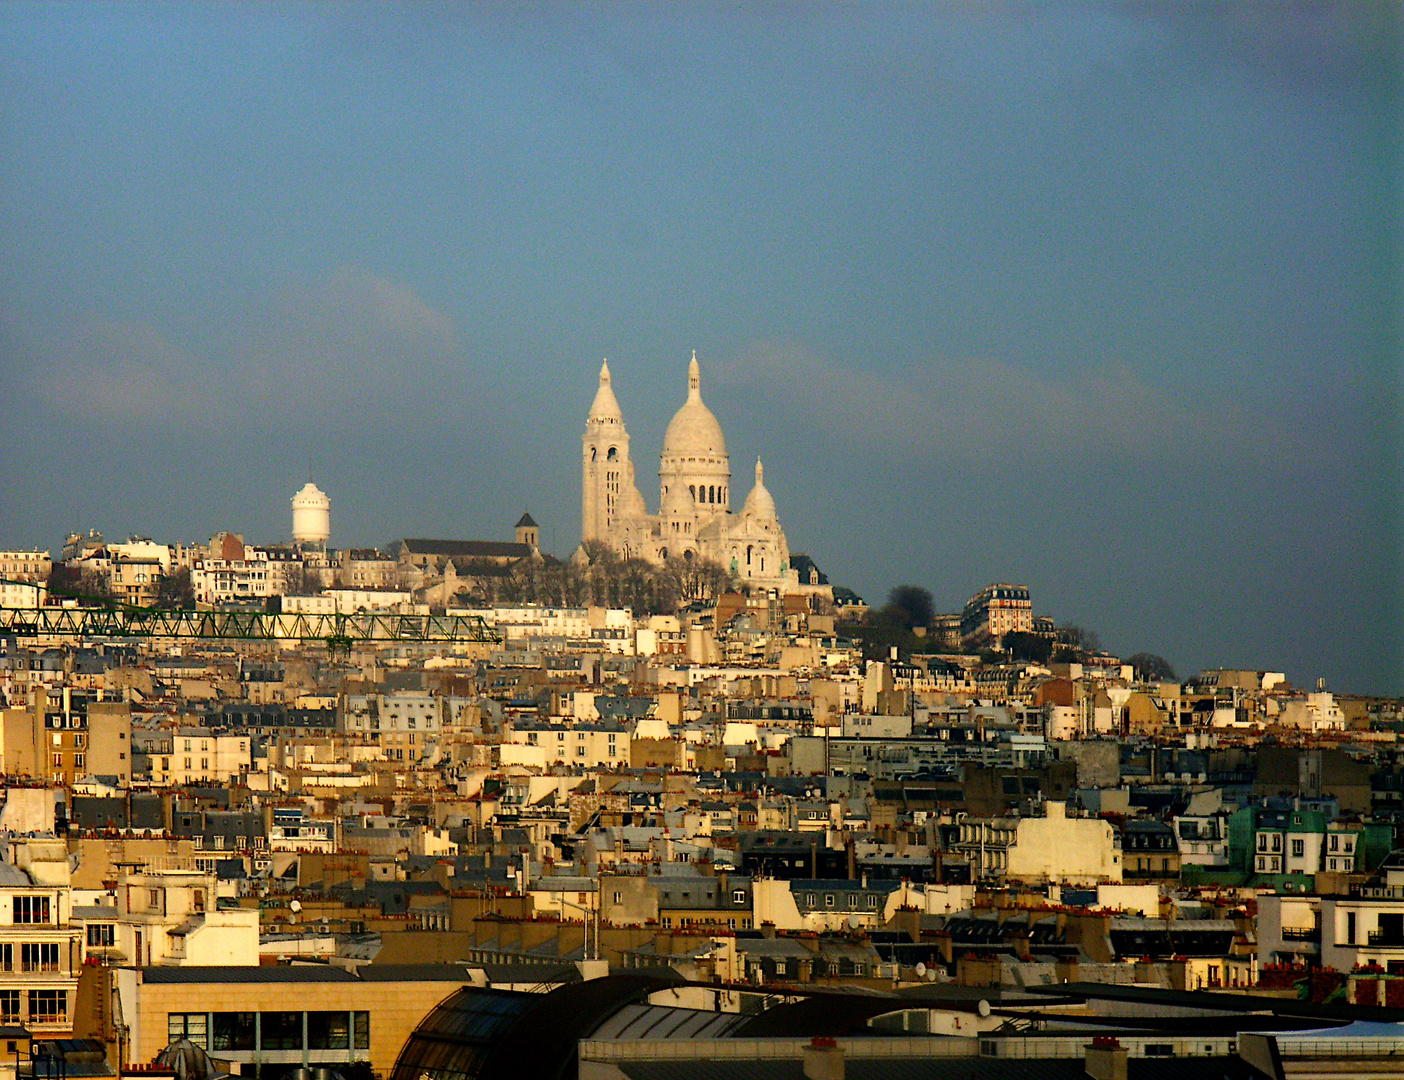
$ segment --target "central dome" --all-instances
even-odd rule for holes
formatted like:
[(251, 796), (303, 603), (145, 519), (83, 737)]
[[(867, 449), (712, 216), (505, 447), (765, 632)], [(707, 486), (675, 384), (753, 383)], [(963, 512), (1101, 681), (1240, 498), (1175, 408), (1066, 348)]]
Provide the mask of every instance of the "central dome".
[(721, 426), (713, 414), (703, 402), (700, 393), (700, 369), (694, 353), (689, 366), (689, 391), (686, 403), (677, 411), (666, 429), (662, 457), (726, 457), (726, 448)]

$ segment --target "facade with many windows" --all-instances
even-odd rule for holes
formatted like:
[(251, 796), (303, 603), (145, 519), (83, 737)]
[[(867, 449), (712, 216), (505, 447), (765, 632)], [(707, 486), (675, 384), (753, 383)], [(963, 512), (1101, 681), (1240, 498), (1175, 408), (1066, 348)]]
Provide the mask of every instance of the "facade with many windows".
[(74, 1001), (81, 964), (78, 929), (71, 924), (67, 853), (63, 841), (26, 839), (14, 842), (12, 850), (26, 867), (0, 862), (0, 1024), (26, 1026), (37, 1038), (65, 1037), (71, 1033)]

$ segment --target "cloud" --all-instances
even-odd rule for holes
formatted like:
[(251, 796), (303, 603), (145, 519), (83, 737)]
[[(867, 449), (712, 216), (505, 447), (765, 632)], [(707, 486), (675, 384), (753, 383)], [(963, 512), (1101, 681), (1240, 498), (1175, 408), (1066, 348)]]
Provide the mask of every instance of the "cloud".
[(151, 324), (116, 320), (101, 314), (75, 314), (64, 322), (31, 329), (20, 347), (29, 386), (42, 400), (92, 419), (190, 421), (214, 418), (244, 419), (252, 414), (282, 418), (370, 402), (417, 388), (423, 376), (441, 370), (454, 355), (456, 336), (452, 321), (404, 284), (350, 267), (310, 284), (284, 285), (257, 300), (231, 347), (202, 349), (173, 341)]
[(758, 343), (716, 366), (716, 380), (764, 394), (767, 386), (783, 386), (788, 406), (831, 434), (872, 449), (898, 449), (930, 462), (1004, 460), (1013, 452), (1035, 459), (1065, 460), (1091, 454), (1116, 456), (1124, 460), (1192, 458), (1205, 455), (1234, 456), (1261, 464), (1283, 457), (1295, 445), (1287, 424), (1261, 409), (1252, 411), (1230, 392), (1203, 398), (1180, 397), (1123, 367), (1092, 369), (1066, 380), (1054, 381), (1025, 366), (995, 358), (943, 358), (901, 373), (861, 370), (791, 344)]
[(151, 327), (90, 315), (40, 333), (32, 340), (30, 383), (39, 396), (52, 404), (89, 417), (106, 417), (122, 420), (178, 415), (199, 404), (208, 394), (195, 377), (201, 366), (189, 352), (165, 339)]

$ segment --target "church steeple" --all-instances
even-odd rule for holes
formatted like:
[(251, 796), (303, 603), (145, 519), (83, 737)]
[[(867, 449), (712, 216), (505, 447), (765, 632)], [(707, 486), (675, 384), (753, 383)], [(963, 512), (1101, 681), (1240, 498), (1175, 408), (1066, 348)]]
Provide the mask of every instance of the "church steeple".
[(700, 400), (700, 369), (694, 348), (688, 370), (688, 401)]
[(607, 360), (603, 360), (599, 375), (599, 386), (590, 410), (589, 417), (590, 421), (601, 421), (622, 424), (622, 413), (612, 389), (611, 378)]

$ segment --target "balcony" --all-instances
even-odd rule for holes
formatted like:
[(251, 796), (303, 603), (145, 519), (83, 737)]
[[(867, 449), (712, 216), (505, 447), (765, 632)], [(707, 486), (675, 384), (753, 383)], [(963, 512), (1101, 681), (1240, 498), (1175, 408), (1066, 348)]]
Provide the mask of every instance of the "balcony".
[(1377, 947), (1397, 947), (1404, 948), (1404, 932), (1396, 931), (1385, 931), (1377, 930), (1368, 932), (1367, 939), (1369, 945)]
[(1280, 936), (1283, 941), (1311, 942), (1320, 943), (1321, 939), (1321, 929), (1317, 927), (1289, 927), (1283, 926), (1280, 931)]

